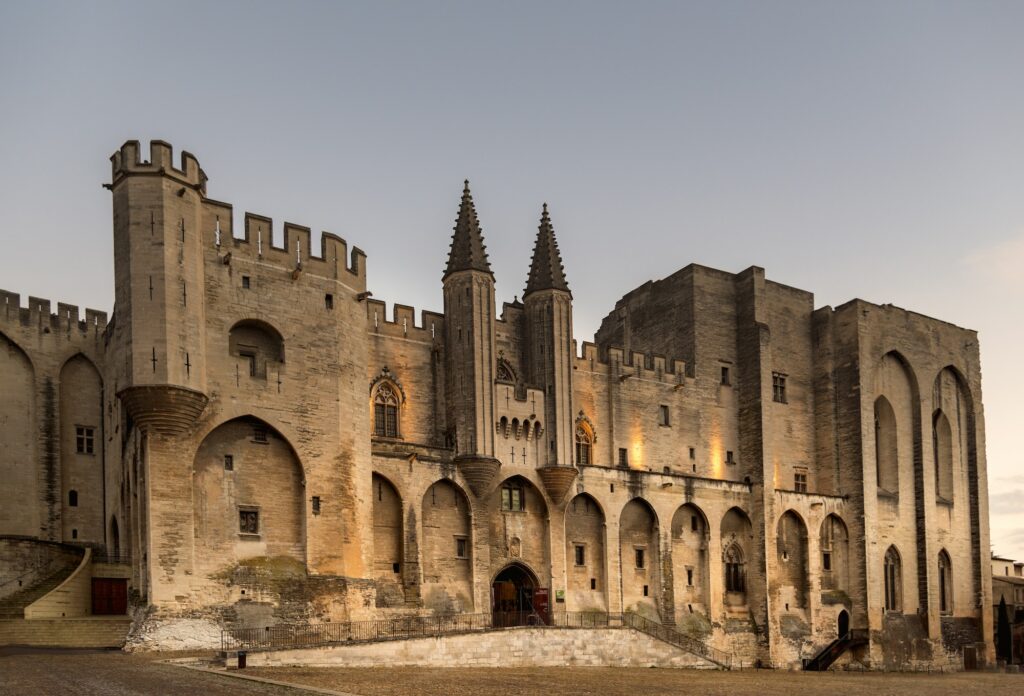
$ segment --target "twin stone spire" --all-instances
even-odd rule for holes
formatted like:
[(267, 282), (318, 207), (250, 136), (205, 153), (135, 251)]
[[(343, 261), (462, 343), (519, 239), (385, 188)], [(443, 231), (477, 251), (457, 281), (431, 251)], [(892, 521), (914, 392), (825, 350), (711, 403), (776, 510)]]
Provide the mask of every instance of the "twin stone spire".
[[(449, 256), (444, 278), (458, 271), (474, 270), (492, 274), (477, 214), (467, 180), (465, 184), (452, 239)], [(536, 291), (553, 289), (569, 292), (563, 265), (546, 203), (544, 202), (524, 297)]]

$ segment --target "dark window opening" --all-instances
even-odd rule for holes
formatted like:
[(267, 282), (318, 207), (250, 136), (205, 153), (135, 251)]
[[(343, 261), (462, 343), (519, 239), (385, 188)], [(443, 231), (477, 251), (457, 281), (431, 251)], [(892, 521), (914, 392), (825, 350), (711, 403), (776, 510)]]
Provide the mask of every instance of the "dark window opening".
[(455, 554), (457, 558), (468, 558), (468, 550), (467, 539), (463, 537), (456, 537), (455, 542)]
[(591, 578), (590, 583), (591, 590), (595, 590), (597, 589), (597, 585), (596, 578)]
[(689, 568), (686, 569), (687, 581), (687, 585), (689, 586), (693, 586), (693, 570)]
[(735, 464), (734, 453), (730, 450), (726, 452), (726, 463), (729, 464)]
[(773, 401), (784, 404), (787, 403), (786, 390), (786, 375), (776, 372), (772, 372), (773, 397)]
[(577, 545), (574, 547), (575, 559), (575, 566), (586, 566), (585, 557), (585, 547), (582, 545)]
[(321, 512), (321, 500), (320, 496), (314, 496), (311, 498), (312, 508), (312, 513), (315, 515), (319, 515)]
[(253, 442), (258, 443), (264, 444), (268, 443), (268, 432), (266, 428), (258, 426), (253, 429)]
[(525, 511), (525, 491), (522, 485), (513, 484), (504, 486), (501, 490), (501, 509), (504, 511), (514, 511), (521, 512)]
[(76, 490), (71, 490), (68, 494), (68, 503), (69, 507), (78, 507), (78, 494)]
[(333, 310), (334, 306), (334, 299), (332, 294), (329, 293), (325, 295), (325, 308), (328, 310)]
[(243, 289), (250, 289), (251, 285), (250, 281), (250, 277), (244, 274), (241, 278), (241, 284)]
[(721, 385), (726, 386), (731, 386), (730, 372), (730, 368), (722, 365), (721, 370)]
[(807, 492), (808, 488), (807, 483), (807, 472), (796, 472), (794, 475), (794, 490), (797, 492)]
[(643, 596), (645, 597), (649, 596), (649, 586), (644, 584), (643, 589)]
[(637, 569), (645, 569), (645, 549), (639, 548), (635, 550), (635, 565)]
[(260, 533), (259, 520), (259, 511), (255, 509), (249, 509), (243, 508), (239, 510), (239, 530), (241, 534), (257, 535)]
[(670, 426), (670, 415), (669, 406), (665, 405), (659, 405), (659, 425), (664, 426)]
[(397, 574), (400, 573), (400, 563), (396, 562), (397, 563), (393, 563), (393, 573)]
[(698, 531), (698, 519), (696, 515), (691, 515), (691, 531)]
[(78, 537), (78, 531), (75, 527), (73, 530), (72, 528), (72, 539), (77, 539)]
[(91, 455), (95, 453), (95, 428), (87, 426), (76, 426), (76, 447), (77, 453)]
[(695, 458), (695, 448), (693, 447), (689, 447), (689, 458), (692, 460), (696, 459)]
[(628, 454), (627, 449), (623, 448), (618, 448), (618, 465), (621, 467), (628, 467)]
[(832, 563), (831, 552), (825, 550), (822, 555), (822, 566), (824, 571), (832, 571)]
[(233, 455), (227, 454), (224, 457), (224, 470), (229, 471), (234, 471)]

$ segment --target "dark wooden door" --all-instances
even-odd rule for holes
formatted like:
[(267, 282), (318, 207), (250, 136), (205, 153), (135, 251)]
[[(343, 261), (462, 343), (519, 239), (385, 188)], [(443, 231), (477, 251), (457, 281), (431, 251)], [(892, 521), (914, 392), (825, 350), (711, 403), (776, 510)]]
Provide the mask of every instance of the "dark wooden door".
[(123, 615), (127, 613), (127, 579), (102, 578), (92, 578), (92, 614), (97, 615)]

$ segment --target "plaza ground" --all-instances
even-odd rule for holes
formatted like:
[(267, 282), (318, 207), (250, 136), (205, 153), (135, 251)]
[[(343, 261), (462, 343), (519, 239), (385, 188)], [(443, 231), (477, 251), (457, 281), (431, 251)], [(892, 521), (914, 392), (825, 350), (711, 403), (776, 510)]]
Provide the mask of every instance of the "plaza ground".
[[(49, 694), (131, 696), (163, 694), (178, 696), (254, 694), (272, 696), (333, 692), (362, 696), (413, 694), (428, 696), (513, 696), (552, 693), (562, 696), (619, 696), (684, 694), (717, 695), (759, 694), (767, 696), (806, 696), (860, 693), (903, 696), (982, 693), (993, 696), (1024, 693), (1024, 675), (978, 673), (938, 674), (889, 674), (829, 673), (821, 674), (756, 671), (729, 672), (622, 668), (443, 669), (407, 668), (342, 669), (336, 668), (265, 668), (244, 670), (244, 675), (294, 684), (296, 688), (199, 671), (164, 662), (168, 654), (129, 655), (116, 651), (96, 651), (0, 648), (0, 692), (7, 696), (27, 694)], [(320, 691), (305, 691), (303, 685)]]

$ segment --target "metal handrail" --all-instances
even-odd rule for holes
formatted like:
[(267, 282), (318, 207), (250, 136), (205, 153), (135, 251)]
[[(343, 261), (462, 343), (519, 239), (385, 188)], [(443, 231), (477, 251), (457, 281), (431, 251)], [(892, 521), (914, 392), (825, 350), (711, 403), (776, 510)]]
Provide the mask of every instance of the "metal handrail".
[[(41, 581), (50, 578), (60, 570), (59, 566), (66, 565), (71, 566), (66, 559), (58, 558), (54, 558), (41, 568), (32, 569), (25, 572), (0, 584), (0, 590), (15, 582), (19, 582), (28, 576), (35, 574), (39, 576)], [(75, 563), (76, 568), (80, 560)]]
[(708, 645), (700, 638), (682, 633), (673, 628), (646, 618), (633, 612), (625, 612), (622, 616), (623, 624), (657, 639), (674, 645), (717, 664), (725, 669), (731, 669), (732, 654), (719, 650)]

